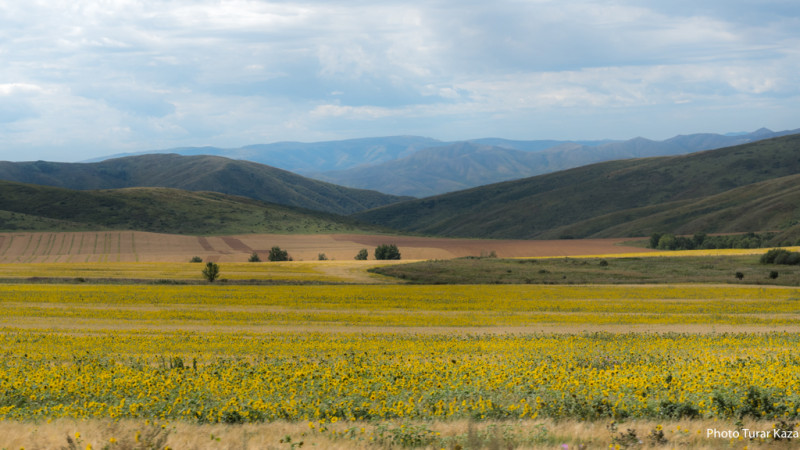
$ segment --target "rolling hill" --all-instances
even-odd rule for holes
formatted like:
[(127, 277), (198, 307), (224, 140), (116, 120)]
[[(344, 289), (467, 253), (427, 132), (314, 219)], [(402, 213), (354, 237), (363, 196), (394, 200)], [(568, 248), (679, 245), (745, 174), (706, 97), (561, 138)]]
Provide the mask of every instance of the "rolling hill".
[(757, 141), (762, 139), (800, 132), (800, 130), (778, 132), (762, 129), (748, 134), (732, 136), (713, 134), (699, 134), (679, 136), (663, 141), (656, 141), (640, 138), (617, 142), (590, 142), (586, 143), (549, 141), (515, 141), (500, 139), (481, 139), (438, 146), (420, 150), (408, 156), (374, 165), (354, 167), (344, 170), (307, 174), (314, 178), (350, 187), (375, 190), (396, 195), (423, 197), (466, 189), (487, 184), (544, 174), (604, 161), (645, 157), (678, 155)]
[(247, 197), (266, 202), (338, 214), (347, 214), (399, 201), (401, 198), (372, 191), (348, 188), (303, 177), (287, 171), (256, 163), (213, 156), (184, 156), (173, 154), (153, 154), (113, 159), (95, 163), (20, 162), (0, 162), (0, 180), (12, 181), (80, 190), (95, 189), (113, 189), (133, 187), (166, 187), (192, 191), (211, 191)]
[(776, 228), (790, 230), (800, 220), (798, 195), (800, 179), (800, 135), (792, 135), (743, 145), (679, 156), (644, 158), (606, 162), (524, 179), (500, 183), (418, 200), (408, 201), (355, 214), (355, 219), (410, 232), (453, 237), (509, 238), (540, 238), (622, 236), (642, 236), (658, 231), (696, 232), (759, 231)]
[(604, 161), (641, 157), (676, 155), (737, 145), (800, 132), (800, 130), (774, 132), (766, 128), (754, 132), (725, 135), (708, 133), (677, 136), (661, 141), (638, 138), (622, 141), (605, 140), (593, 141), (513, 140), (498, 138), (485, 138), (451, 142), (416, 136), (394, 136), (307, 143), (291, 142), (252, 145), (238, 148), (190, 147), (119, 155), (115, 157), (159, 153), (174, 153), (184, 155), (212, 155), (266, 164), (316, 179), (354, 188), (380, 191), (389, 194), (422, 197), (465, 189), (485, 184), (539, 175)]
[(250, 199), (211, 192), (193, 192), (167, 188), (133, 188), (83, 191), (13, 182), (0, 181), (0, 230), (9, 231), (21, 230), (32, 231), (132, 230), (195, 235), (259, 233), (349, 233), (367, 231), (375, 232), (378, 228), (361, 225), (352, 220), (336, 215), (266, 203)]

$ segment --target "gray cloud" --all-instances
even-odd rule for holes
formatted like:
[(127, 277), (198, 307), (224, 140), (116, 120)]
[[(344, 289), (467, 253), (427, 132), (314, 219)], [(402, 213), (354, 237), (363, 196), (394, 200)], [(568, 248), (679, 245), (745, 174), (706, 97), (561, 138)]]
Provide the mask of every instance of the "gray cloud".
[[(793, 1), (662, 1), (533, 1), (339, 2), (146, 0), (114, 2), (56, 0), (0, 3), (0, 121), (14, 125), (13, 133), (0, 128), (0, 158), (13, 158), (21, 147), (60, 150), (86, 149), (85, 157), (117, 151), (188, 145), (233, 146), (265, 141), (329, 139), (388, 134), (423, 134), (447, 139), (494, 135), (516, 138), (591, 138), (645, 135), (656, 138), (697, 131), (727, 131), (760, 127), (797, 128), (800, 61), (800, 5)], [(2, 86), (36, 86), (36, 92), (19, 92)], [(642, 123), (643, 113), (655, 119)]]

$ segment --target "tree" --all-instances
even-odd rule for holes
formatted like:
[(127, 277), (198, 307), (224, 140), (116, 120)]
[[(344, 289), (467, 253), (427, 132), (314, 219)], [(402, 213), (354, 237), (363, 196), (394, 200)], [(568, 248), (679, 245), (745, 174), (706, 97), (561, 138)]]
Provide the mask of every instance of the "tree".
[(251, 255), (248, 260), (250, 262), (261, 262), (261, 260), (258, 254), (254, 251)]
[(397, 260), (402, 259), (398, 248), (395, 244), (380, 244), (375, 250), (375, 260)]
[(318, 259), (319, 261), (323, 261), (328, 260), (328, 259), (325, 253), (319, 253), (318, 255)]
[(663, 234), (664, 233), (660, 233), (656, 232), (651, 235), (649, 241), (649, 248), (656, 249), (658, 248), (659, 242)]
[(368, 250), (366, 249), (361, 249), (355, 257), (354, 259), (357, 260), (367, 260), (368, 258)]
[(202, 272), (202, 273), (206, 280), (213, 283), (219, 276), (219, 267), (216, 263), (212, 262), (208, 262)]
[(289, 261), (288, 251), (282, 250), (279, 246), (275, 246), (271, 248), (268, 257), (269, 261), (275, 262), (278, 261)]

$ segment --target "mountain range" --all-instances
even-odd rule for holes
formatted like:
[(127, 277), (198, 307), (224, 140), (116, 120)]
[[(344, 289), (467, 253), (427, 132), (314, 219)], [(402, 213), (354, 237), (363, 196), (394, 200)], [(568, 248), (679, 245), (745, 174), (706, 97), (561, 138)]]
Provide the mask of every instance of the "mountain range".
[[(800, 133), (723, 148), (679, 155), (615, 160), (418, 199), (341, 187), (256, 163), (214, 156), (146, 155), (119, 158), (94, 163), (0, 162), (0, 191), (0, 229), (89, 229), (93, 227), (201, 234), (235, 230), (239, 232), (309, 232), (363, 229), (367, 228), (437, 236), (526, 239), (645, 236), (654, 232), (707, 233), (778, 231), (780, 242), (797, 242), (800, 237)], [(462, 153), (479, 153), (487, 147), (486, 161), (495, 158), (494, 147), (476, 141), (447, 146), (455, 159)], [(464, 171), (474, 170), (476, 180), (483, 176), (477, 165)], [(516, 169), (511, 158), (505, 162), (509, 172)], [(423, 149), (409, 156), (424, 156), (429, 152)], [(547, 153), (548, 149), (524, 154), (535, 155)], [(596, 150), (615, 143), (595, 144)]]
[(447, 194), (398, 203), (355, 214), (355, 219), (407, 232), (453, 237), (540, 239), (574, 237), (646, 236), (654, 232), (707, 233), (783, 230), (788, 238), (800, 237), (800, 133), (732, 147), (677, 156), (641, 158), (603, 162), (549, 174), (488, 185)]
[(655, 141), (639, 137), (624, 141), (601, 140), (597, 141), (517, 140), (486, 138), (455, 142), (446, 142), (417, 136), (399, 136), (310, 143), (284, 142), (227, 149), (212, 147), (198, 147), (169, 149), (157, 152), (187, 155), (213, 155), (258, 162), (338, 185), (381, 192), (398, 196), (425, 197), (497, 182), (545, 174), (598, 162), (641, 157), (677, 155), (743, 144), (769, 138), (800, 133), (800, 129), (776, 132), (763, 128), (753, 132), (726, 135), (706, 133), (677, 136), (663, 141)]

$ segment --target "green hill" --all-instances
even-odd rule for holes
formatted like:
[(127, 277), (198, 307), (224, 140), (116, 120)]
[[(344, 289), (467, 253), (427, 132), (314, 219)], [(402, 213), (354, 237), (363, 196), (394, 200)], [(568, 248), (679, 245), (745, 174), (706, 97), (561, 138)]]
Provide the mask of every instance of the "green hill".
[(194, 235), (260, 233), (319, 233), (377, 231), (376, 227), (363, 226), (349, 219), (331, 214), (305, 210), (212, 192), (193, 192), (167, 188), (134, 188), (82, 191), (12, 182), (0, 181), (0, 231), (23, 230), (35, 231), (46, 230), (68, 231), (118, 229)]
[(12, 181), (81, 190), (98, 189), (113, 189), (133, 187), (166, 187), (192, 191), (210, 191), (247, 197), (261, 201), (339, 214), (347, 214), (396, 202), (403, 198), (366, 190), (348, 188), (303, 177), (287, 171), (256, 163), (213, 156), (182, 156), (174, 154), (154, 154), (113, 159), (96, 163), (14, 162), (0, 162), (0, 180)]
[(511, 238), (540, 238), (622, 236), (639, 236), (658, 231), (683, 232), (761, 231), (776, 228), (790, 229), (799, 219), (797, 197), (800, 169), (800, 135), (792, 135), (739, 146), (679, 156), (612, 161), (525, 179), (495, 184), (429, 198), (404, 202), (355, 214), (356, 219), (410, 232), (456, 237)]

